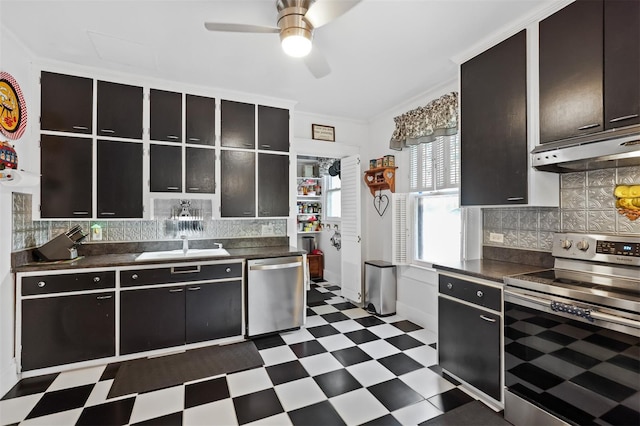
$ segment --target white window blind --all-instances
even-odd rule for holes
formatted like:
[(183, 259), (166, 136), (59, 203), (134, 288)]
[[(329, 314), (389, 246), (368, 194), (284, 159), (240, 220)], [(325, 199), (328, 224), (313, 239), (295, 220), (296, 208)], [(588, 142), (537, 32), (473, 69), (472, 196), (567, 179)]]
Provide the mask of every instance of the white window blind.
[(410, 190), (413, 192), (424, 192), (458, 188), (460, 180), (460, 151), (459, 134), (449, 136), (440, 136), (435, 141), (412, 146), (410, 149)]
[(410, 222), (408, 219), (408, 213), (409, 209), (407, 208), (408, 194), (400, 193), (392, 193), (392, 244), (392, 263), (395, 265), (405, 265), (410, 263), (409, 245), (410, 237)]

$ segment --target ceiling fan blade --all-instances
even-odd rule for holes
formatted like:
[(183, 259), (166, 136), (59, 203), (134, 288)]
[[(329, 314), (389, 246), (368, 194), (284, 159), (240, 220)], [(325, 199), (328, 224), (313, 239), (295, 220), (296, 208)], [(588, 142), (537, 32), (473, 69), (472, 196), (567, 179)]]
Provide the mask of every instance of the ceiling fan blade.
[(313, 4), (311, 5), (304, 17), (312, 24), (314, 28), (318, 28), (326, 24), (342, 15), (359, 3), (362, 0), (346, 0), (342, 1), (332, 0), (318, 0)]
[(330, 66), (326, 58), (318, 48), (314, 45), (309, 55), (307, 55), (304, 59), (305, 64), (314, 77), (318, 79), (322, 78), (330, 74), (331, 70)]
[(210, 31), (233, 32), (260, 33), (279, 33), (280, 29), (276, 27), (270, 27), (258, 25), (243, 24), (229, 23), (223, 23), (205, 22), (205, 28)]

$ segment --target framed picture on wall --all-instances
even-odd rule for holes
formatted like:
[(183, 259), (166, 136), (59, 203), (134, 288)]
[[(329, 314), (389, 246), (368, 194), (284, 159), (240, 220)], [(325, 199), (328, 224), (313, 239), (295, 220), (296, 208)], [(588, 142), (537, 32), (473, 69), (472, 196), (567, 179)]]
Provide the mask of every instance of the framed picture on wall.
[(312, 139), (319, 140), (335, 142), (335, 128), (331, 126), (322, 125), (316, 124), (312, 124)]

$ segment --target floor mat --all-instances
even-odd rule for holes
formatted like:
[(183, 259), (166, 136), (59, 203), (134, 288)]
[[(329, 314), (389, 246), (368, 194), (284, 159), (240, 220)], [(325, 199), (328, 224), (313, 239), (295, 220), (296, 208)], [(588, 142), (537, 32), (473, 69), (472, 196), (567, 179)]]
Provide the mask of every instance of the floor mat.
[(465, 404), (448, 412), (423, 423), (420, 425), (427, 426), (472, 426), (476, 425), (493, 426), (507, 426), (511, 424), (505, 420), (502, 416), (491, 409), (479, 401), (476, 401)]
[(262, 366), (264, 362), (252, 340), (228, 345), (207, 347), (190, 350), (182, 353), (153, 358), (137, 359), (123, 363), (119, 368), (108, 395), (109, 398), (130, 394), (146, 392), (173, 386), (186, 382), (221, 374), (235, 372)]

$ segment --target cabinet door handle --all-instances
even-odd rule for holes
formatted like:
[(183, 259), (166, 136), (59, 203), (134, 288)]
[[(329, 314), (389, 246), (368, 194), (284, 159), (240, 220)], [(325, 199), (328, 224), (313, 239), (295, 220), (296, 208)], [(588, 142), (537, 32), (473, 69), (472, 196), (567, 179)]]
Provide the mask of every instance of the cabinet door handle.
[(507, 201), (520, 201), (524, 199), (524, 197), (509, 197), (508, 196)]
[(611, 123), (622, 121), (638, 117), (638, 114), (632, 114), (630, 115), (623, 116), (615, 118), (614, 118), (609, 121)]
[(270, 148), (272, 146), (269, 144), (261, 144), (261, 146), (266, 148)]
[(200, 190), (200, 188), (198, 187), (188, 187), (188, 190)]
[(115, 130), (109, 129), (102, 129), (100, 130), (102, 133), (106, 133), (111, 134), (115, 133)]
[(489, 322), (494, 323), (496, 322), (496, 320), (495, 318), (491, 318), (487, 317), (484, 315), (480, 315), (480, 318), (484, 320)]
[(191, 137), (190, 136), (189, 141), (200, 141), (200, 138), (197, 138)]
[(247, 216), (253, 216), (253, 212), (246, 211), (242, 213), (244, 214), (242, 215)]
[(168, 185), (167, 190), (179, 190), (179, 187), (173, 186), (169, 186)]
[(173, 135), (167, 135), (168, 140), (169, 139), (173, 139), (174, 140), (179, 139), (179, 136)]
[(73, 215), (87, 215), (90, 213), (86, 211), (75, 211), (74, 210)]
[(255, 146), (253, 144), (245, 143), (244, 142), (243, 146), (247, 147), (251, 147)]
[(593, 128), (600, 126), (600, 124), (598, 123), (592, 123), (594, 124), (589, 124), (578, 128), (577, 130), (585, 130)]
[(169, 292), (172, 293), (182, 292), (184, 290), (181, 288), (177, 288), (175, 289), (170, 289)]
[(196, 265), (195, 267), (172, 267), (171, 270), (171, 274), (181, 274), (192, 273), (196, 273), (200, 272), (200, 265)]
[(72, 126), (73, 129), (80, 130), (88, 130), (88, 127), (84, 126)]
[(99, 214), (106, 216), (115, 216), (115, 212), (102, 212)]
[(104, 295), (102, 296), (97, 296), (96, 299), (99, 300), (111, 299), (114, 296), (112, 295)]
[(201, 289), (201, 287), (190, 287), (186, 289), (189, 291), (197, 291)]

